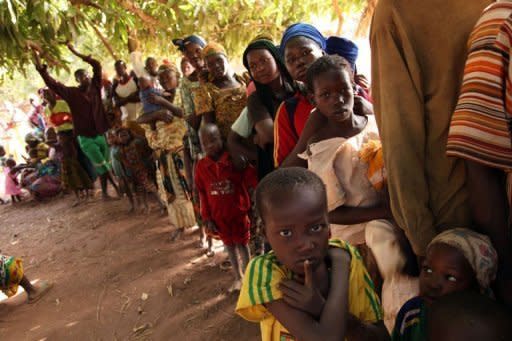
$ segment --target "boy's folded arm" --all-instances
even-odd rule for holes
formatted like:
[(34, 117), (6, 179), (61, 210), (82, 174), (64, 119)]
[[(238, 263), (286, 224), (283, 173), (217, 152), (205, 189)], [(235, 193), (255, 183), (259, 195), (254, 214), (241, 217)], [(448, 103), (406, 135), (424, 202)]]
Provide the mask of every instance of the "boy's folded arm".
[(337, 279), (331, 281), (329, 292), (324, 308), (318, 320), (306, 313), (292, 307), (281, 299), (264, 304), (265, 306), (274, 316), (292, 335), (298, 339), (306, 341), (311, 340), (334, 340), (338, 341), (344, 339), (347, 331), (348, 313), (348, 291), (350, 267), (350, 257), (346, 251), (338, 249), (341, 255), (331, 256), (332, 262), (332, 277)]

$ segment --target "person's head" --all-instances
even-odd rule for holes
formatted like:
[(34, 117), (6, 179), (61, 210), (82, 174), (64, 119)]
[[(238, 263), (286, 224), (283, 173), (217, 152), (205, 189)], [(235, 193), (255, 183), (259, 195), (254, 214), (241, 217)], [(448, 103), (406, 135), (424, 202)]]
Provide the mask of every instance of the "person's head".
[(37, 149), (33, 148), (28, 151), (28, 153), (29, 157), (32, 162), (37, 162), (39, 159), (39, 154)]
[(127, 69), (127, 67), (124, 61), (120, 60), (117, 60), (114, 65), (116, 73), (119, 78), (126, 76), (128, 74)]
[(5, 165), (9, 168), (12, 168), (16, 166), (16, 162), (13, 158), (9, 158), (5, 161)]
[(118, 144), (118, 129), (110, 129), (106, 134), (106, 138), (107, 142), (110, 146), (114, 146)]
[(58, 142), (57, 135), (56, 131), (54, 127), (50, 127), (46, 129), (45, 134), (45, 143), (47, 143), (49, 145), (53, 145)]
[(151, 57), (148, 57), (145, 62), (145, 69), (149, 74), (150, 75), (154, 77), (158, 75), (158, 64), (155, 58)]
[(56, 95), (52, 90), (48, 88), (44, 88), (41, 92), (43, 100), (44, 103), (54, 105), (56, 102)]
[(507, 341), (512, 339), (512, 316), (508, 310), (497, 302), (484, 295), (478, 293), (467, 291), (450, 294), (441, 298), (433, 303), (427, 310), (427, 340), (432, 341), (470, 341), (474, 340), (497, 341)]
[(30, 133), (25, 136), (25, 143), (31, 148), (35, 148), (38, 144), (40, 142), (39, 140), (34, 134)]
[(173, 42), (189, 61), (193, 68), (197, 70), (200, 70), (204, 68), (204, 61), (202, 57), (202, 51), (206, 44), (205, 40), (201, 37), (197, 35), (192, 35), (182, 39), (174, 39)]
[(177, 88), (179, 84), (179, 80), (180, 76), (177, 68), (174, 64), (170, 64), (166, 65), (162, 65), (159, 67), (158, 78), (161, 85), (164, 90), (169, 91), (173, 90)]
[(326, 47), (325, 52), (330, 55), (338, 55), (347, 60), (351, 67), (351, 76), (353, 77), (356, 71), (356, 63), (359, 51), (358, 47), (355, 43), (348, 39), (340, 37), (332, 36), (326, 40)]
[(230, 71), (229, 63), (225, 49), (219, 44), (214, 42), (210, 42), (203, 50), (202, 52), (206, 67), (209, 73), (213, 79), (218, 80), (223, 78), (227, 76)]
[(343, 122), (351, 118), (353, 113), (354, 97), (353, 85), (350, 75), (350, 66), (346, 60), (339, 56), (335, 55), (325, 55), (314, 62), (309, 68), (307, 72), (306, 83), (311, 96), (316, 107), (320, 112), (330, 120), (337, 122)]
[(294, 80), (304, 82), (306, 77), (306, 73), (309, 66), (317, 59), (323, 55), (326, 44), (323, 36), (316, 28), (311, 25), (302, 23), (299, 23), (289, 26), (284, 33), (281, 41), (280, 48), (286, 64), (287, 68)]
[(180, 68), (182, 73), (184, 77), (188, 77), (194, 70), (194, 68), (188, 59), (189, 58), (183, 57), (181, 60), (180, 64)]
[(262, 37), (254, 40), (250, 43), (244, 52), (243, 57), (243, 62), (248, 71), (255, 82), (266, 86), (279, 77), (283, 76), (287, 82), (291, 82), (292, 79), (288, 72), (278, 49), (269, 38)]
[(200, 140), (202, 148), (208, 157), (216, 159), (223, 153), (224, 147), (222, 137), (219, 129), (217, 125), (211, 123), (207, 123), (200, 128), (199, 135)]
[(6, 154), (5, 148), (4, 147), (0, 145), (0, 157), (4, 157)]
[(85, 69), (77, 69), (74, 74), (76, 82), (80, 84), (78, 85), (82, 88), (86, 88), (90, 85), (91, 81), (90, 77), (88, 73)]
[(455, 292), (469, 290), (484, 292), (488, 290), (491, 282), (495, 278), (497, 269), (497, 254), (488, 237), (468, 229), (462, 228), (456, 228), (442, 233), (435, 237), (428, 246), (426, 255), (420, 274), (420, 294), (429, 303), (445, 295)]
[(317, 175), (306, 169), (297, 167), (278, 169), (264, 177), (256, 189), (256, 206), (263, 224), (265, 237), (273, 249), (278, 260), (290, 270), (300, 275), (304, 274), (304, 262), (309, 259), (314, 269), (323, 262), (326, 256), (330, 234), (330, 230), (327, 211), (327, 201), (325, 185)]
[(146, 76), (142, 76), (138, 79), (138, 83), (140, 90), (145, 90), (154, 87), (153, 80)]
[(126, 128), (122, 127), (124, 128), (119, 128), (117, 131), (117, 140), (119, 144), (125, 145), (129, 143), (133, 138), (133, 135), (130, 129)]

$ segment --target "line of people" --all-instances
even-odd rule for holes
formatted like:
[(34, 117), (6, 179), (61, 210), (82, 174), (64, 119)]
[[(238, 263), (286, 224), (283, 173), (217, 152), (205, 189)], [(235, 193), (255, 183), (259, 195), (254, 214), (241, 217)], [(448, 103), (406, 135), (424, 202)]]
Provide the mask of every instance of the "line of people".
[[(247, 75), (234, 73), (224, 46), (193, 35), (172, 42), (183, 53), (182, 78), (176, 65), (147, 58), (143, 65), (135, 42), (129, 42), (133, 74), (121, 60), (115, 63), (117, 77), (111, 89), (112, 113), (107, 113), (101, 101), (101, 66), (96, 60), (69, 49), (94, 67), (92, 81), (83, 70), (74, 74), (82, 86), (70, 89), (51, 78), (35, 51), (36, 67), (48, 86), (69, 104), (77, 140), (99, 174), (105, 198), (108, 180), (120, 194), (110, 171), (111, 166), (134, 207), (130, 187), (144, 197), (153, 192), (169, 215), (175, 239), (184, 228), (197, 224), (201, 227), (200, 245), (212, 256), (212, 237), (223, 241), (235, 279), (229, 291), (241, 291), (235, 312), (249, 321), (261, 323), (262, 340), (382, 340), (426, 340), (445, 323), (432, 313), (454, 311), (456, 302), (470, 298), (480, 305), (464, 311), (486, 325), (478, 330), (484, 339), (507, 339), (512, 333), (505, 320), (511, 316), (498, 304), (509, 303), (510, 243), (506, 189), (503, 180), (508, 170), (511, 135), (508, 114), (508, 20), (512, 15), (512, 2), (502, 0), (487, 9), (477, 23), (487, 0), (467, 6), (461, 1), (443, 5), (444, 11), (433, 10), (434, 2), (428, 1), (419, 8), (408, 8), (407, 1), (379, 1), (371, 31), (373, 86), (356, 70), (358, 48), (350, 39), (323, 36), (313, 25), (298, 23), (287, 27), (278, 46), (267, 36), (257, 36), (242, 54)], [(443, 55), (431, 55), (437, 36), (416, 29), (413, 13), (430, 19), (429, 27), (445, 13), (454, 13), (465, 24), (453, 27), (453, 35), (443, 34)], [(459, 102), (455, 108), (462, 70), (468, 37), (470, 46)], [(454, 325), (444, 325), (445, 335), (459, 331), (465, 319), (454, 320)], [(495, 320), (485, 319), (484, 309), (494, 309), (499, 316)], [(462, 159), (467, 159), (467, 183)], [(194, 71), (185, 71), (187, 60)], [(471, 334), (473, 326), (462, 331)]]

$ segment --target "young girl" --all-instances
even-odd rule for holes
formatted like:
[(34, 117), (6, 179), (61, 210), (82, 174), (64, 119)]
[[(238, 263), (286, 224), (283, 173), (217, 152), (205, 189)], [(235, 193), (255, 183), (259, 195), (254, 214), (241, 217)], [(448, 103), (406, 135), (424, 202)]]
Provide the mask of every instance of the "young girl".
[(42, 297), (53, 285), (53, 284), (47, 281), (41, 281), (36, 284), (31, 284), (30, 280), (24, 275), (22, 260), (14, 257), (2, 255), (0, 253), (0, 289), (6, 296), (11, 297), (17, 293), (19, 285), (26, 291), (28, 298), (28, 302), (33, 303)]
[(147, 194), (149, 193), (156, 197), (159, 204), (162, 205), (157, 195), (157, 189), (150, 172), (153, 160), (152, 159), (151, 151), (144, 140), (134, 136), (132, 132), (126, 128), (120, 128), (118, 131), (118, 138), (120, 149), (120, 159), (132, 184), (132, 187), (137, 196), (138, 203), (141, 195), (145, 213), (149, 213), (149, 207), (147, 201)]
[(115, 177), (116, 177), (119, 184), (121, 193), (125, 193), (129, 200), (130, 204), (130, 208), (129, 213), (135, 212), (135, 205), (131, 188), (130, 187), (129, 175), (127, 174), (126, 170), (123, 165), (121, 159), (121, 149), (118, 136), (118, 132), (119, 128), (114, 127), (109, 130), (106, 134), (106, 138), (110, 148), (110, 155), (112, 166), (112, 170)]
[(497, 268), (497, 254), (488, 237), (468, 229), (456, 228), (442, 233), (435, 237), (428, 246), (425, 260), (420, 275), (420, 295), (405, 303), (398, 314), (392, 336), (392, 340), (415, 341), (427, 340), (426, 329), (426, 316), (427, 308), (440, 297), (456, 292), (471, 290), (490, 295), (490, 284), (495, 279)]
[(375, 280), (375, 272), (379, 272), (383, 279), (382, 296), (386, 324), (390, 331), (397, 313), (404, 302), (418, 294), (417, 281), (405, 274), (406, 265), (414, 263), (415, 259), (411, 253), (407, 253), (406, 238), (400, 238), (400, 231), (392, 222), (393, 217), (387, 205), (387, 192), (385, 188), (385, 173), (378, 131), (374, 116), (356, 115), (353, 110), (354, 98), (354, 84), (349, 63), (339, 56), (323, 56), (311, 65), (307, 73), (307, 85), (318, 114), (326, 117), (326, 123), (311, 137), (306, 151), (300, 156), (307, 160), (309, 169), (321, 177), (327, 188), (329, 219), (332, 224), (333, 235), (363, 249), (369, 248), (378, 268), (370, 267), (370, 261), (365, 257), (366, 264)]
[[(255, 169), (250, 166), (241, 172), (235, 169), (227, 151), (225, 150), (219, 128), (213, 124), (204, 124), (200, 131), (200, 140), (206, 156), (197, 163), (195, 175), (195, 182), (199, 193), (202, 217), (209, 232), (218, 234), (226, 247), (235, 277), (235, 281), (228, 291), (240, 290), (242, 275), (250, 258), (248, 245), (250, 234), (250, 224), (249, 213), (251, 206), (250, 192), (255, 188), (257, 181)], [(237, 261), (239, 256), (242, 262)]]
[(9, 195), (11, 198), (11, 202), (13, 205), (17, 202), (21, 202), (21, 196), (22, 192), (21, 187), (17, 179), (16, 163), (14, 159), (8, 158), (5, 162), (4, 170), (5, 178), (5, 192), (4, 190), (5, 195)]
[(256, 205), (263, 222), (265, 235), (272, 248), (271, 252), (255, 258), (249, 264), (244, 277), (243, 285), (235, 311), (248, 321), (260, 322), (262, 341), (281, 340), (385, 340), (389, 337), (382, 321), (382, 311), (371, 281), (357, 250), (344, 241), (329, 240), (330, 234), (325, 186), (320, 178), (304, 168), (283, 168), (270, 173), (259, 184), (256, 193)]
[(218, 43), (211, 42), (202, 50), (202, 55), (209, 73), (209, 77), (210, 81), (205, 84), (201, 85), (194, 95), (194, 101), (196, 114), (202, 116), (203, 122), (208, 123), (216, 123), (221, 131), (221, 136), (226, 140), (232, 125), (245, 107), (247, 103), (246, 86), (244, 80), (233, 72), (227, 58), (226, 50)]

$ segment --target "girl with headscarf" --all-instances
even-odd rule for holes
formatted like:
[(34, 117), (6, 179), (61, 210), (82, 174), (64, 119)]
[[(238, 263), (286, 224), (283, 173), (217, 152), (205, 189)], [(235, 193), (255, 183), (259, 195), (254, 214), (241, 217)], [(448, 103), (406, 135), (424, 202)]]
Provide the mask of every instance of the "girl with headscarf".
[(489, 295), (491, 282), (495, 279), (497, 270), (497, 254), (488, 237), (468, 229), (462, 228), (457, 228), (443, 232), (435, 237), (428, 246), (420, 275), (420, 295), (404, 303), (398, 314), (392, 336), (392, 340), (407, 340), (420, 341), (427, 340), (426, 327), (426, 310), (433, 302), (441, 297), (451, 293), (470, 290)]
[(139, 122), (144, 129), (149, 146), (155, 152), (156, 166), (156, 176), (159, 194), (162, 201), (167, 207), (167, 211), (172, 225), (176, 228), (172, 237), (181, 232), (184, 228), (194, 226), (196, 222), (193, 206), (191, 200), (190, 189), (183, 173), (183, 143), (187, 130), (186, 124), (183, 118), (183, 111), (179, 104), (174, 104), (176, 98), (176, 91), (179, 85), (179, 71), (174, 64), (169, 63), (160, 67), (158, 73), (159, 82), (164, 91), (161, 96), (153, 95), (150, 101), (166, 109), (162, 112), (157, 112), (154, 117), (144, 115), (139, 118)]
[(226, 51), (220, 44), (211, 41), (203, 50), (202, 54), (209, 74), (208, 82), (201, 85), (194, 95), (194, 103), (196, 111), (196, 115), (201, 115), (203, 123), (216, 123), (220, 130), (223, 139), (226, 140), (231, 127), (240, 114), (247, 103), (246, 87), (245, 80), (234, 73), (229, 63)]
[[(270, 38), (262, 37), (254, 39), (247, 47), (243, 55), (243, 62), (253, 80), (256, 90), (248, 97), (247, 106), (247, 111), (242, 114), (232, 127), (228, 144), (233, 146), (238, 155), (233, 155), (233, 159), (244, 157), (246, 161), (249, 155), (243, 155), (243, 149), (236, 147), (242, 143), (238, 142), (242, 137), (247, 138), (255, 132), (254, 142), (257, 146), (257, 153), (258, 175), (260, 179), (273, 170), (274, 120), (278, 106), (284, 100), (293, 96), (298, 89), (286, 67), (278, 49)], [(240, 120), (246, 120), (245, 131), (242, 132)]]
[[(306, 88), (302, 87), (295, 95), (283, 102), (278, 111), (274, 125), (274, 162), (276, 166), (307, 166), (302, 159), (298, 158), (298, 154), (303, 152), (311, 135), (315, 133), (320, 125), (326, 123), (321, 114), (317, 115), (313, 110), (315, 105), (308, 100)], [(328, 51), (349, 60), (354, 67), (357, 56), (357, 46), (348, 40), (340, 38), (327, 40), (314, 26), (303, 23), (296, 23), (287, 28), (282, 37), (280, 47), (286, 66), (294, 80), (304, 84), (307, 70), (312, 63)], [(358, 114), (373, 114), (373, 109), (367, 100), (359, 96), (365, 93), (357, 91), (353, 110)]]

